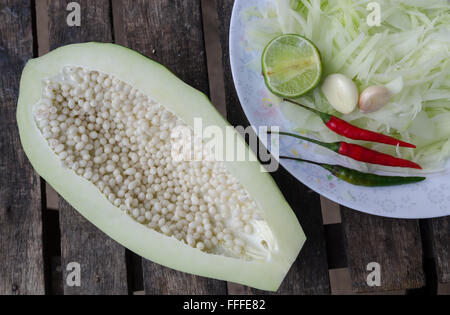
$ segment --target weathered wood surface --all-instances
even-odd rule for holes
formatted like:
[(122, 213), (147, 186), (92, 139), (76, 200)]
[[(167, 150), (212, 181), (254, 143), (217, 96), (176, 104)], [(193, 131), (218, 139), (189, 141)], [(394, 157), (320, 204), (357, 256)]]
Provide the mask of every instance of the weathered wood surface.
[[(128, 294), (125, 252), (125, 248), (116, 243), (86, 220), (61, 198), (60, 206), (61, 252), (61, 264), (65, 294)], [(108, 0), (97, 1), (77, 1), (81, 8), (81, 26), (68, 26), (66, 20), (68, 12), (66, 8), (69, 1), (57, 0), (47, 1), (48, 9), (49, 45), (51, 49), (73, 43), (90, 41), (107, 42), (112, 42), (112, 22), (110, 18), (111, 6)], [(67, 286), (66, 279), (68, 274), (66, 267), (69, 262), (78, 262), (81, 267), (81, 287)]]
[(445, 217), (427, 220), (430, 227), (430, 234), (432, 246), (432, 250), (437, 269), (438, 282), (443, 284), (450, 283), (450, 216)]
[[(423, 269), (421, 236), (417, 220), (406, 220), (386, 218), (370, 215), (342, 207), (342, 220), (348, 265), (352, 282), (352, 290), (358, 293), (388, 291), (395, 291), (422, 287), (425, 283)], [(367, 283), (367, 277), (370, 272), (365, 269), (370, 262), (375, 262), (381, 265), (381, 285), (369, 287)]]
[[(330, 286), (324, 234), (321, 216), (319, 196), (301, 184), (290, 174), (280, 167), (280, 170), (272, 174), (284, 196), (291, 206), (301, 223), (307, 237), (307, 240), (300, 254), (277, 293), (282, 294), (326, 294), (330, 293)], [(217, 10), (219, 18), (219, 22), (222, 51), (222, 59), (226, 94), (227, 112), (227, 118), (230, 123), (235, 126), (248, 126), (249, 124), (238, 99), (234, 85), (230, 66), (229, 51), (229, 28), (232, 9), (235, 0), (217, 0)], [(251, 290), (255, 293), (262, 293), (261, 291)]]
[[(122, 8), (113, 10), (117, 19), (117, 13), (121, 11), (122, 15), (119, 19), (124, 29), (118, 32), (122, 36), (116, 39), (120, 43), (138, 51), (151, 58), (165, 65), (187, 83), (205, 93), (209, 94), (207, 70), (202, 25), (202, 20), (200, 0), (190, 1), (177, 0), (143, 1), (123, 0), (121, 4), (115, 1), (115, 5)], [(143, 260), (144, 287), (146, 294), (226, 294), (226, 282), (194, 276), (169, 269), (146, 260)]]
[(75, 1), (80, 5), (81, 11), (81, 26), (68, 26), (67, 22), (67, 18), (70, 11), (67, 11), (67, 5), (73, 1), (65, 0), (47, 0), (48, 14), (48, 21), (49, 45), (51, 50), (64, 45), (75, 43), (94, 41), (101, 42), (112, 42), (112, 26), (110, 0), (98, 0), (94, 1), (86, 0)]
[[(61, 265), (63, 278), (64, 294), (128, 294), (127, 275), (127, 270), (125, 262), (125, 251), (123, 247), (104, 234), (84, 218), (64, 200), (61, 197), (60, 204), (61, 248)], [(67, 270), (67, 265), (72, 262), (76, 262), (80, 264), (81, 272), (80, 286), (68, 286), (66, 281), (73, 269)]]
[[(46, 14), (44, 19), (37, 17), (37, 30), (32, 30), (33, 1), (2, 0), (0, 7), (0, 175), (0, 294), (45, 294), (55, 284), (55, 278), (49, 285), (49, 258), (44, 259), (42, 197), (40, 179), (33, 171), (20, 145), (15, 116), (20, 74), (25, 62), (35, 54), (38, 47), (40, 53), (70, 43), (91, 41), (116, 42), (130, 47), (166, 65), (188, 83), (207, 94), (209, 93), (200, 0), (188, 1), (178, 0), (140, 1), (124, 0), (78, 1), (82, 10), (81, 27), (70, 27), (66, 24), (68, 0), (36, 0), (36, 7)], [(447, 285), (450, 281), (450, 217), (427, 220), (427, 243), (422, 244), (417, 220), (395, 220), (371, 216), (344, 208), (342, 212), (342, 225), (351, 289), (355, 293), (380, 292), (418, 288), (425, 284), (423, 270), (422, 247), (431, 248), (438, 282)], [(62, 199), (60, 209), (62, 280), (65, 294), (128, 294), (131, 289), (130, 274), (127, 280), (126, 251), (82, 217)], [(324, 235), (317, 195), (300, 184), (282, 168), (273, 175), (286, 198), (296, 212), (308, 238), (307, 242), (280, 289), (278, 294), (326, 294), (330, 292)], [(143, 267), (145, 293), (150, 294), (226, 294), (226, 283), (182, 273), (145, 261)], [(239, 103), (234, 87), (229, 61), (228, 33), (233, 0), (217, 0), (224, 73), (227, 118), (232, 124), (247, 126), (248, 122)], [(81, 288), (66, 286), (67, 266), (68, 262), (79, 262), (81, 266)], [(366, 281), (368, 263), (373, 261), (381, 264), (381, 287), (368, 287)], [(253, 294), (266, 293), (237, 285), (233, 292)], [(54, 256), (51, 264), (59, 265)], [(127, 259), (128, 265), (137, 263)], [(60, 275), (60, 270), (52, 275)]]
[(19, 83), (21, 72), (27, 60), (33, 57), (33, 43), (30, 1), (12, 0), (8, 0), (0, 2), (0, 153), (0, 290), (0, 294), (45, 294), (42, 230), (42, 212), (40, 178), (33, 170), (21, 146), (16, 121), (16, 107), (19, 90)]

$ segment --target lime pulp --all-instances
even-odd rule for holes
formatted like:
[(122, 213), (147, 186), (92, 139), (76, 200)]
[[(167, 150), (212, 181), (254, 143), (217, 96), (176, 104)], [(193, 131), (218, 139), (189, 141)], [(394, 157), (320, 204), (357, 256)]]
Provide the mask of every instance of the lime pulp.
[(315, 87), (320, 81), (322, 73), (322, 65), (319, 51), (311, 41), (302, 36), (295, 34), (283, 34), (273, 39), (265, 48), (262, 55), (262, 65), (263, 73), (267, 87), (273, 93), (279, 96), (287, 98), (296, 98), (306, 93)]

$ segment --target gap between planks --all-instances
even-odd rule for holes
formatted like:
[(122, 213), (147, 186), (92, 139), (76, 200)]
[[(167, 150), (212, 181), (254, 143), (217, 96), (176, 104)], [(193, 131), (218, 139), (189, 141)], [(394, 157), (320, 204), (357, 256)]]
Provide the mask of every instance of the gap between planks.
[[(41, 56), (49, 52), (50, 48), (49, 35), (49, 27), (48, 29), (49, 21), (48, 14), (47, 1), (41, 0), (36, 0), (35, 3), (36, 25), (36, 29), (37, 28), (35, 41), (37, 41), (38, 51), (38, 55)], [(59, 210), (59, 198), (56, 192), (49, 184), (45, 182), (46, 209)]]

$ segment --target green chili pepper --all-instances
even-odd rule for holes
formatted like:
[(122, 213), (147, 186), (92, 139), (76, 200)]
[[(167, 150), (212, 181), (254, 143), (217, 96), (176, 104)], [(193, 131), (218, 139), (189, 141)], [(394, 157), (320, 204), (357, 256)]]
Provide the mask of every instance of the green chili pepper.
[(324, 168), (330, 172), (335, 176), (340, 179), (354, 185), (361, 186), (375, 187), (382, 186), (391, 186), (408, 184), (420, 182), (426, 179), (425, 177), (413, 177), (391, 176), (385, 176), (361, 172), (359, 171), (342, 166), (315, 162), (298, 158), (281, 156), (280, 159), (286, 159), (313, 164), (320, 166)]

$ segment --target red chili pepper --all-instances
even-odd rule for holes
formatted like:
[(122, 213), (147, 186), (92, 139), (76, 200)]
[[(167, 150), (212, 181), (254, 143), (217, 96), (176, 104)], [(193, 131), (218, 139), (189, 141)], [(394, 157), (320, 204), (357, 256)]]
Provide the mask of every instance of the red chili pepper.
[(394, 157), (390, 155), (378, 152), (364, 147), (359, 145), (344, 142), (340, 142), (340, 145), (338, 153), (349, 157), (358, 161), (365, 162), (382, 165), (396, 167), (404, 167), (408, 168), (423, 169), (420, 165), (411, 161)]
[[(375, 151), (356, 144), (352, 144), (344, 142), (325, 143), (317, 140), (286, 132), (276, 132), (279, 134), (293, 137), (314, 143), (327, 148), (335, 152), (361, 162), (365, 162), (368, 163), (394, 167), (402, 167), (409, 168), (422, 169), (422, 167), (416, 163), (405, 159), (397, 158), (393, 156)], [(274, 132), (268, 131), (269, 134), (276, 133)]]
[(371, 131), (357, 127), (343, 120), (332, 115), (321, 112), (294, 101), (288, 99), (284, 99), (284, 100), (300, 106), (320, 116), (320, 117), (329, 129), (340, 135), (351, 139), (367, 141), (387, 144), (392, 145), (398, 145), (402, 147), (416, 148), (416, 146), (414, 145), (383, 134)]

